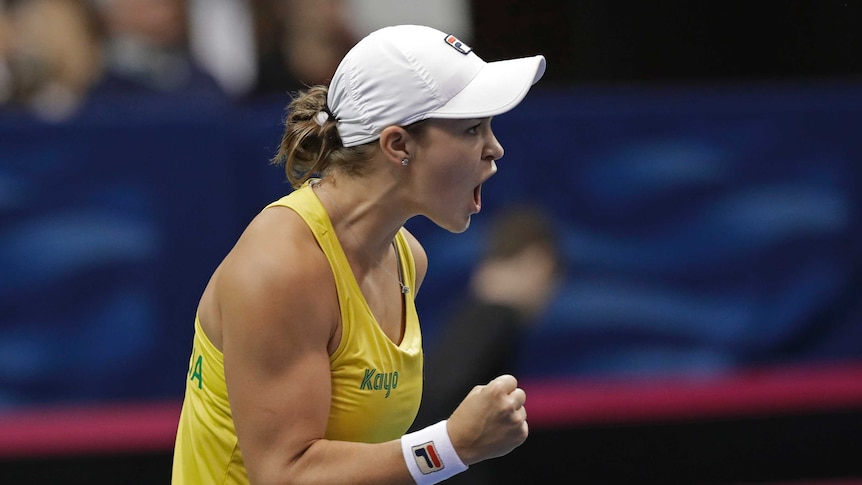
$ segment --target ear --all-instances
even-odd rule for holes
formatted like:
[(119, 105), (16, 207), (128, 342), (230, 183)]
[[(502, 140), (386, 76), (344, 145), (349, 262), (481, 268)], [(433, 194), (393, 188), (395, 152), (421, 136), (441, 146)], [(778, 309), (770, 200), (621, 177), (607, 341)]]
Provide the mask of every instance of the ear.
[(384, 128), (380, 135), (379, 144), (381, 151), (388, 161), (401, 165), (401, 161), (410, 157), (410, 151), (408, 147), (412, 136), (403, 128), (399, 126), (389, 126)]

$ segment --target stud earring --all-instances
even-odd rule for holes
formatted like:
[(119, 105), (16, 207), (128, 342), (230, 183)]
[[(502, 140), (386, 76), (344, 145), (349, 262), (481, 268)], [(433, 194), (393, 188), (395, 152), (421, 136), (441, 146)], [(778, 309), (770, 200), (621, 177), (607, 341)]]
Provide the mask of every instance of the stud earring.
[(401, 161), (401, 165), (403, 166), (407, 166), (409, 162), (409, 159), (405, 157)]

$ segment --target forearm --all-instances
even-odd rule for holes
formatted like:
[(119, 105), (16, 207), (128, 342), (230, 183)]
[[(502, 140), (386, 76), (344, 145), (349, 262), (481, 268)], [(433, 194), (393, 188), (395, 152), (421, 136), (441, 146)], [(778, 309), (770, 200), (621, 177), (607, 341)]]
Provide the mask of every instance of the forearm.
[(320, 439), (315, 441), (293, 460), (275, 456), (266, 459), (256, 467), (248, 470), (251, 483), (258, 485), (277, 485), (328, 484), (351, 485), (355, 484), (382, 485), (411, 485), (415, 484), (408, 470), (401, 449), (400, 440), (371, 444)]
[[(369, 484), (412, 484), (429, 485), (438, 483), (466, 470), (467, 466), (461, 459), (450, 438), (448, 421), (444, 420), (418, 431), (404, 435), (401, 439), (379, 444), (368, 444), (321, 440), (315, 441), (300, 458), (291, 464), (292, 474), (285, 474), (285, 481), (273, 481), (273, 483), (327, 483), (350, 484), (356, 483)], [(474, 462), (482, 459), (481, 450), (474, 449), (468, 454)]]
[[(283, 442), (277, 438), (254, 442), (259, 446), (245, 447), (244, 453), (251, 483), (258, 485), (291, 484), (334, 484), (409, 485), (414, 483), (427, 484), (436, 483), (465, 470), (467, 465), (507, 454), (526, 439), (528, 432), (524, 407), (526, 396), (512, 375), (502, 375), (484, 385), (474, 387), (448, 419), (388, 442), (372, 444), (317, 439), (299, 442), (296, 433), (287, 433)], [(303, 442), (309, 445), (297, 445)]]

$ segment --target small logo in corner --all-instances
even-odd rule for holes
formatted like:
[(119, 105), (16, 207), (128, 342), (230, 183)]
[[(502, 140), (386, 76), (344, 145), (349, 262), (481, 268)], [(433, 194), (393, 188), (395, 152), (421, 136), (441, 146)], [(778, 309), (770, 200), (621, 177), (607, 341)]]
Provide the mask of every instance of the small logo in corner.
[(465, 55), (469, 54), (473, 49), (453, 35), (446, 35), (445, 41), (446, 43), (461, 53)]
[(421, 472), (426, 475), (435, 472), (439, 471), (445, 468), (445, 466), (440, 459), (433, 441), (430, 441), (423, 444), (411, 447), (417, 464)]

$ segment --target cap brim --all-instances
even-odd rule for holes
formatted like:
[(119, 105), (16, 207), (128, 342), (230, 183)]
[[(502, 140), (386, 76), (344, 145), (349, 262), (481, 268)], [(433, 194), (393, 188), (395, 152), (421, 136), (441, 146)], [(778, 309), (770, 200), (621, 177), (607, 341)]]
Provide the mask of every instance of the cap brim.
[(483, 118), (499, 115), (512, 109), (522, 101), (530, 89), (544, 74), (546, 63), (544, 56), (537, 56), (488, 62), (470, 83), (465, 88), (442, 107), (427, 114), (432, 118)]

